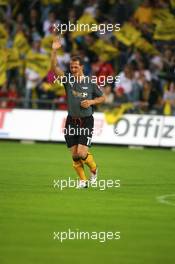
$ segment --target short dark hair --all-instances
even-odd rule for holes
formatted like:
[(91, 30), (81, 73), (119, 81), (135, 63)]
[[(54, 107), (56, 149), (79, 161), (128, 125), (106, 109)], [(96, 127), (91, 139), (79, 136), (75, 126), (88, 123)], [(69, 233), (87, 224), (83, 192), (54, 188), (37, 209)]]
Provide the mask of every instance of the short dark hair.
[(74, 56), (71, 56), (71, 61), (79, 61), (80, 66), (81, 65), (84, 65), (84, 61), (83, 60), (80, 56), (76, 55), (72, 55)]

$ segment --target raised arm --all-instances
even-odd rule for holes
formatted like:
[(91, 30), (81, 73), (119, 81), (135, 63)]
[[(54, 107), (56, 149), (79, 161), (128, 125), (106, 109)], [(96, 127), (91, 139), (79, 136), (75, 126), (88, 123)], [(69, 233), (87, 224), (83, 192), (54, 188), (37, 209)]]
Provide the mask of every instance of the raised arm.
[(51, 69), (55, 74), (57, 77), (60, 76), (64, 76), (64, 73), (58, 65), (57, 62), (57, 51), (61, 46), (61, 44), (59, 38), (57, 37), (56, 39), (55, 37), (52, 45), (51, 60)]

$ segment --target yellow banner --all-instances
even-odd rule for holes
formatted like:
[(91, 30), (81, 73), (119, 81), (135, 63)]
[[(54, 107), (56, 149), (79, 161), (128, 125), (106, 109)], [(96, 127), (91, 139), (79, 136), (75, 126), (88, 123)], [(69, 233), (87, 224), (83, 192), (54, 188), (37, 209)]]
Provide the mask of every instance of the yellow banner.
[(105, 60), (109, 60), (118, 55), (119, 54), (119, 50), (115, 47), (114, 47), (109, 43), (101, 39), (99, 39), (89, 48), (93, 51), (103, 59)]
[(118, 122), (118, 121), (122, 116), (125, 112), (126, 111), (133, 108), (133, 104), (131, 103), (123, 103), (121, 106), (105, 112), (104, 115), (105, 113), (105, 119), (108, 124), (114, 124)]
[(76, 27), (74, 31), (72, 31), (72, 37), (75, 38), (79, 36), (83, 36), (88, 34), (92, 32), (92, 31), (96, 32), (95, 31), (97, 28), (97, 21), (93, 18), (91, 14), (87, 13), (86, 13), (82, 15), (77, 22)]
[(41, 43), (42, 49), (43, 47), (45, 51), (46, 50), (49, 54), (51, 52), (52, 48), (53, 36), (51, 35), (49, 35), (47, 36), (43, 38), (42, 38)]
[(170, 5), (171, 3), (172, 8), (175, 8), (175, 0), (170, 0)]
[(171, 115), (172, 113), (172, 108), (170, 102), (167, 100), (164, 105), (163, 112), (164, 115)]
[(122, 27), (120, 31), (118, 32), (113, 32), (113, 34), (117, 39), (118, 40), (127, 46), (130, 46), (134, 44), (141, 36), (141, 32), (139, 31), (133, 26), (129, 23), (125, 23)]
[(62, 82), (56, 82), (51, 84), (46, 82), (45, 81), (42, 85), (43, 89), (46, 91), (54, 91), (58, 97), (59, 96), (65, 95), (65, 89), (63, 84), (60, 83)]
[[(52, 48), (52, 44), (54, 36), (53, 35), (49, 35), (45, 37), (41, 40), (41, 46), (49, 55), (51, 52)], [(59, 55), (63, 55), (64, 53), (62, 48), (60, 48), (59, 50), (58, 48), (57, 54)]]
[(41, 0), (41, 2), (43, 5), (56, 4), (60, 3), (63, 1), (61, 0)]
[(34, 53), (33, 51), (29, 51), (26, 57), (26, 67), (31, 69), (37, 72), (40, 76), (42, 78), (46, 76), (49, 70), (50, 66), (50, 57), (48, 55), (39, 53)]
[(154, 14), (153, 23), (155, 24), (159, 24), (157, 23), (163, 22), (163, 23), (170, 20), (174, 20), (174, 17), (172, 13), (169, 12), (171, 11), (167, 8), (163, 9), (162, 8), (160, 9), (155, 9)]
[(173, 21), (169, 20), (170, 21), (161, 22), (157, 24), (155, 30), (153, 38), (156, 40), (163, 40), (167, 41), (171, 40), (175, 40), (175, 18)]
[(21, 66), (21, 62), (19, 54), (19, 51), (15, 48), (10, 48), (12, 49), (8, 48), (10, 49), (6, 49), (6, 51), (5, 51), (7, 55), (7, 70)]
[(5, 28), (3, 24), (0, 24), (0, 48), (5, 48), (7, 43), (8, 35), (7, 30), (6, 32)]
[(144, 38), (140, 38), (140, 40), (139, 38), (135, 44), (135, 48), (136, 47), (141, 50), (148, 54), (153, 55), (159, 54), (159, 51), (150, 43), (145, 39)]
[(6, 60), (7, 62), (6, 53), (5, 55), (4, 50), (0, 50), (0, 56), (1, 60), (0, 67), (0, 86), (2, 86), (6, 81), (7, 80), (6, 75)]
[(9, 1), (10, 0), (0, 0), (0, 6), (4, 5), (8, 5)]
[(26, 54), (29, 50), (29, 46), (28, 42), (26, 38), (22, 32), (21, 32), (17, 34), (16, 35), (14, 39), (14, 44), (13, 46), (19, 50), (20, 54)]

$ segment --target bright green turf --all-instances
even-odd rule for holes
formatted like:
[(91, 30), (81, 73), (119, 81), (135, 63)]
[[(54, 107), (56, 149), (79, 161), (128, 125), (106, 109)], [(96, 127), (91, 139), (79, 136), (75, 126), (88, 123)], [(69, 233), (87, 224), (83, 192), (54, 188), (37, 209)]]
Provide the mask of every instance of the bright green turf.
[[(158, 203), (155, 197), (167, 194), (175, 194), (175, 153), (169, 150), (157, 150), (153, 149), (139, 150), (131, 150), (127, 148), (94, 146), (91, 151), (94, 153), (100, 169), (100, 178), (105, 179), (121, 179), (121, 188), (110, 189), (103, 191), (92, 189), (79, 190), (75, 189), (68, 189), (61, 191), (53, 188), (53, 180), (70, 177), (74, 178), (75, 174), (71, 166), (71, 160), (69, 152), (64, 145), (56, 144), (43, 144), (25, 145), (16, 143), (0, 142), (0, 264), (65, 264), (69, 263), (74, 264), (80, 263), (87, 264), (91, 263), (108, 264), (175, 264), (175, 206)], [(61, 244), (58, 240), (53, 240), (53, 231), (65, 231), (69, 228), (73, 230), (78, 229), (82, 231), (121, 231), (121, 239), (101, 243), (93, 240), (66, 241)], [(171, 202), (175, 204), (175, 197), (170, 197)]]

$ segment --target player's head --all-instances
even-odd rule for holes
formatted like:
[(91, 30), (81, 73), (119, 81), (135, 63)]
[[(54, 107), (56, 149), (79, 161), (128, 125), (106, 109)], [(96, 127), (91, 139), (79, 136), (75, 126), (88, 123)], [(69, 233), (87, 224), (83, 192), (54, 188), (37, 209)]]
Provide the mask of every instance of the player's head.
[(70, 62), (70, 70), (73, 75), (81, 75), (83, 72), (83, 61), (81, 57), (79, 56), (72, 56)]

